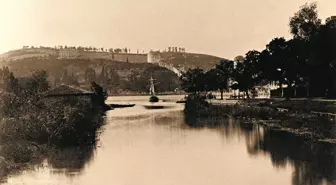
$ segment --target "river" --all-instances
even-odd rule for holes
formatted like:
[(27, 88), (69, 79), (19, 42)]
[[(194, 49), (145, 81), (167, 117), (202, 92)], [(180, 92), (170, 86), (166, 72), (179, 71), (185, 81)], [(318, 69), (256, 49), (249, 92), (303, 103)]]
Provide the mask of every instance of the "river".
[(244, 185), (267, 185), (336, 184), (336, 173), (335, 169), (336, 163), (336, 145), (329, 143), (317, 143), (285, 132), (275, 131), (255, 125), (244, 124), (234, 120), (206, 120), (221, 122), (220, 126), (213, 128), (190, 128), (185, 124), (183, 116), (183, 104), (173, 103), (181, 96), (159, 96), (167, 101), (163, 104), (174, 106), (168, 109), (156, 110), (146, 110), (142, 105), (147, 104), (148, 97), (130, 97), (109, 97), (108, 102), (136, 103), (136, 107), (112, 110), (107, 113), (107, 122), (101, 135), (97, 149), (88, 154), (61, 158), (61, 163), (68, 163), (79, 162), (71, 167), (63, 169), (51, 165), (47, 162), (33, 168), (8, 177), (4, 184), (13, 185), (23, 184), (30, 185), (46, 184), (79, 185), (105, 184), (118, 185)]

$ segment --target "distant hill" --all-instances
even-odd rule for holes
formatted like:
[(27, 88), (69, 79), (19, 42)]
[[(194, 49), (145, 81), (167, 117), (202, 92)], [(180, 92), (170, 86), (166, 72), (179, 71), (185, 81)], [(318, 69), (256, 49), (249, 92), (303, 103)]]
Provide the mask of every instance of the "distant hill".
[(183, 69), (194, 68), (198, 67), (205, 70), (208, 70), (212, 68), (222, 60), (224, 59), (219, 57), (204, 54), (190, 53), (169, 52), (163, 52), (161, 53), (160, 54), (161, 58), (161, 62), (172, 65), (178, 69), (183, 70)]
[[(85, 51), (81, 49), (77, 49), (73, 47), (65, 49), (58, 49), (47, 47), (42, 47), (40, 48), (26, 48), (10, 51), (0, 55), (0, 61), (14, 61), (18, 60), (21, 61), (24, 59), (34, 58), (54, 60), (55, 59), (70, 59), (68, 58), (84, 60), (88, 59), (93, 60), (102, 60), (100, 59), (120, 61), (132, 63), (148, 63), (148, 54), (126, 53), (114, 53), (103, 51)], [(159, 63), (164, 64), (163, 66), (169, 65), (183, 71), (186, 69), (199, 67), (205, 70), (209, 70), (217, 64), (223, 59), (222, 58), (214, 56), (203, 54), (194, 53), (178, 52), (159, 52), (158, 54), (160, 59)]]
[(108, 90), (113, 93), (138, 92), (148, 92), (149, 86), (148, 81), (151, 76), (157, 80), (156, 88), (158, 92), (164, 92), (173, 91), (179, 87), (178, 77), (175, 73), (157, 65), (146, 63), (138, 63), (122, 62), (113, 60), (101, 59), (90, 60), (84, 59), (53, 59), (28, 58), (24, 59), (20, 59), (11, 61), (3, 61), (1, 66), (8, 66), (13, 71), (15, 75), (22, 77), (30, 75), (35, 72), (41, 70), (46, 70), (49, 76), (50, 83), (54, 86), (57, 86), (62, 84), (77, 85), (86, 88), (88, 87), (91, 81), (96, 81), (104, 86)]

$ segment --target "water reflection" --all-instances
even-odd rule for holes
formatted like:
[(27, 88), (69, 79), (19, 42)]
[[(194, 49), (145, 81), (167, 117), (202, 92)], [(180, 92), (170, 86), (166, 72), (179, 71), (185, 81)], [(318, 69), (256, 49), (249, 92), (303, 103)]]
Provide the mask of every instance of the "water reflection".
[(50, 153), (47, 159), (48, 164), (54, 169), (65, 169), (65, 172), (81, 172), (84, 168), (93, 159), (95, 150), (96, 150), (96, 146), (87, 146), (89, 147), (74, 148), (58, 149), (54, 149), (54, 152)]
[(303, 138), (284, 131), (265, 129), (264, 134), (259, 140), (248, 146), (250, 148), (249, 152), (256, 155), (260, 152), (269, 152), (273, 165), (279, 168), (285, 167), (287, 163), (291, 164), (294, 168), (292, 179), (292, 185), (300, 185), (304, 184), (309, 185), (318, 185), (323, 184), (325, 180), (329, 183), (335, 182), (336, 178), (336, 172), (335, 168), (336, 160), (335, 161), (336, 144), (324, 142), (320, 142), (308, 141)]
[[(32, 158), (29, 163), (21, 163), (5, 164), (12, 166), (7, 173), (3, 173), (1, 179), (0, 183), (5, 183), (8, 181), (8, 177), (13, 178), (13, 177), (22, 175), (30, 171), (38, 171), (42, 169), (49, 169), (50, 174), (61, 174), (71, 178), (81, 174), (81, 173), (90, 162), (93, 159), (96, 148), (96, 146), (89, 146), (87, 147), (78, 147), (59, 149), (61, 148), (49, 148), (34, 154), (34, 159)], [(2, 150), (8, 150), (6, 151), (2, 151), (2, 153), (5, 152), (9, 154), (15, 154), (20, 148), (7, 147), (3, 147)], [(3, 172), (9, 166), (1, 166)]]
[[(319, 143), (302, 138), (286, 132), (267, 129), (261, 126), (230, 119), (223, 119), (219, 120), (213, 119), (201, 120), (199, 125), (207, 125), (203, 127), (188, 127), (181, 111), (149, 112), (138, 107), (134, 107), (126, 110), (134, 110), (130, 113), (113, 111), (108, 114), (108, 122), (106, 129), (101, 138), (101, 147), (75, 148), (61, 150), (53, 149), (45, 154), (45, 166), (34, 169), (36, 173), (21, 175), (23, 179), (12, 177), (10, 183), (21, 182), (28, 184), (35, 184), (40, 181), (42, 177), (55, 184), (81, 184), (85, 185), (94, 184), (110, 184), (149, 185), (156, 184), (197, 185), (210, 184), (214, 185), (229, 184), (264, 184), (321, 185), (325, 182), (330, 184), (336, 180), (335, 163), (335, 145), (328, 143)], [(37, 177), (31, 182), (26, 182), (29, 177), (46, 169), (51, 176), (44, 174)]]
[(230, 120), (203, 120), (201, 124), (197, 125), (209, 125), (213, 128), (216, 124), (216, 129), (220, 135), (227, 140), (237, 137), (239, 138), (244, 137), (246, 143), (247, 151), (252, 157), (267, 154), (268, 153), (274, 167), (286, 169), (290, 164), (293, 168), (292, 179), (292, 185), (311, 185), (336, 184), (336, 144), (334, 143), (312, 141), (285, 131), (278, 130), (274, 130), (260, 126), (261, 125), (240, 122), (236, 120), (228, 119)]

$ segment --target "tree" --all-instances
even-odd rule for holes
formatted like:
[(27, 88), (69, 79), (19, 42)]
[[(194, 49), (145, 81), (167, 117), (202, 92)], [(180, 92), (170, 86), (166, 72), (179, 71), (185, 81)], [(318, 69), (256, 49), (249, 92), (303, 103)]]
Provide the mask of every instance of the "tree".
[(110, 90), (111, 91), (115, 89), (116, 90), (120, 85), (120, 78), (116, 70), (112, 69), (113, 68), (109, 68), (106, 70), (107, 76), (107, 83), (106, 88)]
[(218, 77), (217, 82), (218, 86), (217, 86), (220, 91), (221, 95), (221, 100), (223, 100), (223, 93), (224, 89), (227, 90), (229, 89), (228, 84), (231, 77), (232, 79), (234, 68), (234, 63), (233, 61), (223, 60), (217, 65), (216, 64), (217, 79)]
[(199, 68), (194, 68), (196, 69), (190, 69), (183, 73), (182, 74), (180, 78), (181, 86), (184, 91), (191, 93), (199, 93), (205, 90), (204, 82), (205, 76), (204, 72), (203, 70)]
[(20, 95), (30, 99), (31, 103), (37, 103), (38, 101), (41, 97), (42, 93), (48, 90), (49, 90), (50, 86), (48, 80), (48, 76), (46, 71), (38, 71), (34, 73), (33, 72), (32, 76), (28, 77), (19, 78), (20, 88), (20, 93), (17, 93), (17, 95), (21, 94)]
[(305, 43), (305, 41), (301, 39), (292, 39), (286, 42), (287, 44), (286, 49), (284, 54), (286, 58), (282, 68), (285, 82), (287, 84), (287, 88), (288, 92), (287, 95), (287, 99), (292, 96), (292, 93), (294, 89), (294, 97), (296, 94), (296, 87), (303, 82), (303, 77), (305, 76), (305, 72), (307, 72), (307, 59), (305, 55), (305, 51), (303, 50)]
[(235, 62), (240, 63), (238, 62), (243, 62), (245, 58), (243, 57), (245, 56), (240, 55), (238, 57), (237, 55), (234, 59)]
[(274, 38), (266, 47), (266, 49), (261, 52), (260, 59), (260, 64), (259, 66), (261, 70), (263, 77), (268, 80), (266, 81), (273, 82), (277, 82), (279, 85), (283, 93), (282, 87), (285, 82), (284, 75), (285, 70), (284, 68), (285, 63), (287, 60), (287, 56), (286, 52), (287, 46), (287, 41), (282, 37), (279, 38)]
[(299, 11), (295, 13), (293, 17), (290, 18), (289, 27), (290, 25), (290, 31), (292, 35), (293, 35), (295, 39), (301, 39), (308, 40), (314, 35), (318, 33), (318, 30), (321, 24), (321, 19), (318, 18), (317, 8), (317, 4), (315, 3), (310, 3), (312, 4), (307, 4), (303, 5)]
[(73, 72), (69, 74), (68, 73), (67, 69), (64, 69), (63, 73), (61, 77), (61, 82), (64, 84), (70, 85), (74, 85), (78, 86), (79, 85), (78, 78), (74, 73), (75, 72)]
[(90, 83), (97, 80), (96, 73), (94, 69), (89, 67), (90, 68), (86, 68), (85, 73), (85, 80), (88, 85)]
[(247, 53), (243, 62), (237, 63), (237, 65), (232, 74), (232, 76), (235, 81), (235, 82), (232, 86), (232, 88), (245, 92), (247, 98), (250, 98), (249, 94), (249, 90), (251, 90), (260, 80), (260, 70), (258, 69), (258, 65), (260, 58), (260, 52), (253, 50)]
[(18, 89), (19, 84), (18, 83), (18, 79), (14, 76), (13, 72), (10, 71), (8, 67), (2, 67), (4, 68), (0, 69), (0, 89), (1, 89), (8, 92), (16, 92)]
[[(321, 26), (318, 37), (316, 37), (312, 50), (316, 53), (316, 57), (313, 64), (314, 64), (315, 73), (311, 73), (314, 75), (314, 82), (312, 90), (318, 89), (317, 88), (321, 89), (325, 89), (325, 91), (319, 91), (325, 95), (327, 90), (327, 96), (331, 98), (336, 98), (336, 76), (334, 75), (336, 71), (335, 69), (336, 59), (336, 16), (331, 16), (326, 19), (325, 24)], [(321, 81), (327, 81), (330, 83), (321, 83)]]
[(121, 53), (122, 51), (123, 50), (119, 48), (115, 48), (117, 49), (114, 49), (114, 53)]
[(218, 75), (219, 74), (217, 69), (216, 68), (212, 68), (214, 69), (211, 69), (205, 73), (204, 78), (205, 90), (208, 91), (215, 91), (219, 89), (219, 85), (220, 83), (219, 81), (220, 79)]

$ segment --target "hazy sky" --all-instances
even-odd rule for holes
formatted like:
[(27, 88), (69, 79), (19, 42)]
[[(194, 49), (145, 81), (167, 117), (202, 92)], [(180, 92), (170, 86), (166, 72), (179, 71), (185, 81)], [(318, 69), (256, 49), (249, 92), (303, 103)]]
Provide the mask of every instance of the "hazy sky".
[[(0, 53), (13, 49), (20, 48), (24, 45), (47, 46), (63, 45), (104, 47), (108, 48), (125, 47), (131, 48), (131, 51), (155, 49), (163, 49), (169, 46), (185, 47), (190, 52), (197, 52), (211, 54), (231, 59), (237, 55), (244, 54), (251, 49), (262, 49), (273, 37), (280, 36), (289, 37), (288, 28), (288, 20), (304, 3), (312, 1), (302, 0), (168, 0), (0, 0)], [(319, 0), (318, 4), (320, 17), (324, 19), (331, 15), (336, 15), (336, 0)]]

